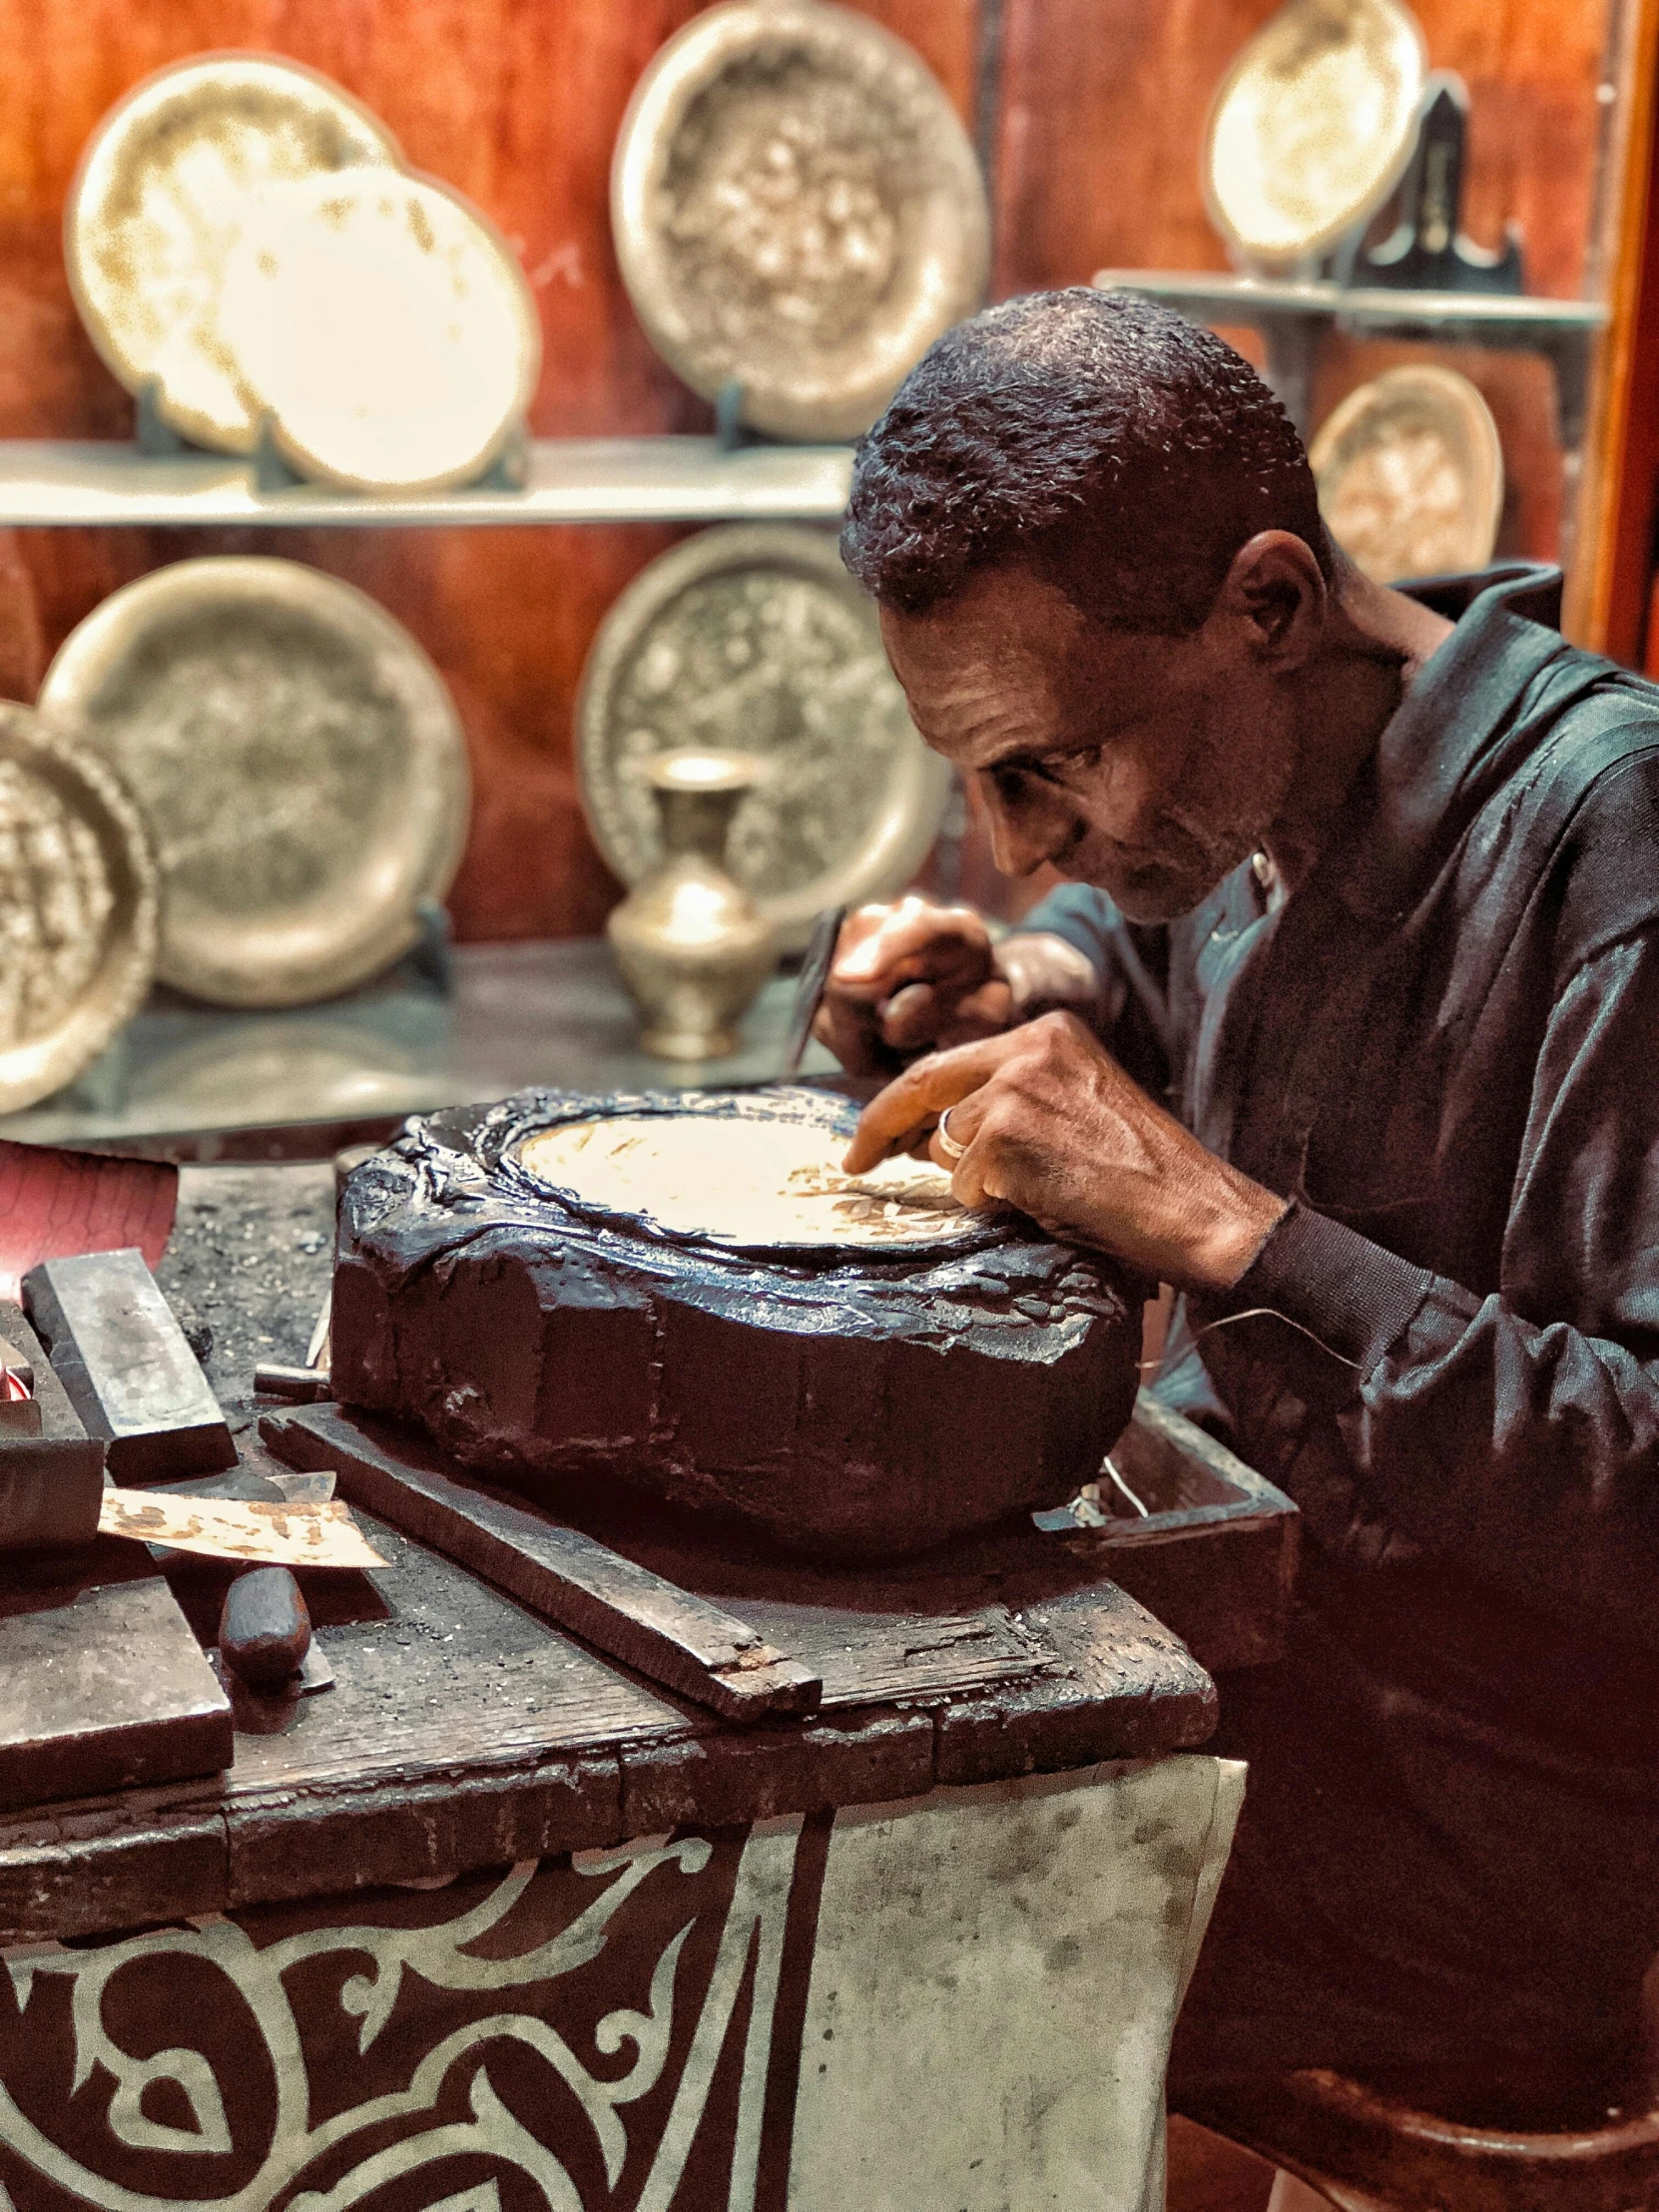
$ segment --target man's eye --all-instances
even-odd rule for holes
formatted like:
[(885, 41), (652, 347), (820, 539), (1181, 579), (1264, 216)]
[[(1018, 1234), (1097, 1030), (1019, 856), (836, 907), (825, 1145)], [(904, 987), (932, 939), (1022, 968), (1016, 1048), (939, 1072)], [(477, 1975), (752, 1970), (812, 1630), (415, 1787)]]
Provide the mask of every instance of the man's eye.
[(1067, 755), (1054, 765), (1058, 774), (1090, 773), (1098, 767), (1102, 758), (1104, 748), (1098, 743)]

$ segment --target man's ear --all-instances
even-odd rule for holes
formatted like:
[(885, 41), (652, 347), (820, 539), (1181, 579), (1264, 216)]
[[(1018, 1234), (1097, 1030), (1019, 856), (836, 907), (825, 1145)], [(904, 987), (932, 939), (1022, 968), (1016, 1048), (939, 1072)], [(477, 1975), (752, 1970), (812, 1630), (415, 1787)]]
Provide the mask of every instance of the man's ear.
[(1212, 621), (1218, 617), (1244, 631), (1248, 649), (1268, 668), (1281, 673), (1304, 665), (1317, 648), (1327, 620), (1330, 591), (1315, 554), (1305, 540), (1291, 532), (1277, 529), (1258, 533), (1237, 551), (1212, 609)]

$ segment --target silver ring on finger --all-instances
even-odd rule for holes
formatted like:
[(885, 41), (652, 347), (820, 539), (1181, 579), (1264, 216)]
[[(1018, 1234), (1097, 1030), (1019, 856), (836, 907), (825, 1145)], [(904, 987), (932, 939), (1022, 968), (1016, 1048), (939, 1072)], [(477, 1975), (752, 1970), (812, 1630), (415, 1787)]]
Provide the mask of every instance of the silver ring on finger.
[(950, 1109), (946, 1109), (936, 1126), (935, 1135), (940, 1148), (949, 1160), (958, 1160), (966, 1153), (967, 1145), (950, 1134), (948, 1127)]

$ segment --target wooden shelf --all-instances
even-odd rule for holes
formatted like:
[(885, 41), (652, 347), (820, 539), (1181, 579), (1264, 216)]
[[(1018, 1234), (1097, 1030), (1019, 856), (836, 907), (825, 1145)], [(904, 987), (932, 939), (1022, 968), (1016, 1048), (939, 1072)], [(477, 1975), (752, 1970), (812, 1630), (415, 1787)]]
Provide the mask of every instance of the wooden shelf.
[(395, 527), (839, 519), (849, 491), (851, 447), (757, 445), (727, 450), (709, 437), (657, 436), (537, 441), (529, 449), (528, 480), (522, 489), (482, 487), (432, 494), (392, 496), (340, 492), (305, 483), (261, 490), (254, 461), (200, 453), (153, 457), (126, 443), (0, 440), (0, 526), (137, 526)]

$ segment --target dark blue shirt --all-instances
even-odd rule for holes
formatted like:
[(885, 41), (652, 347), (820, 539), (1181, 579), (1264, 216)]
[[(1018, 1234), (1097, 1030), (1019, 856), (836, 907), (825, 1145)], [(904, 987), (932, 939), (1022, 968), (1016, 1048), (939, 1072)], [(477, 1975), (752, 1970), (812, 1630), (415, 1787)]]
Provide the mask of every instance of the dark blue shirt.
[(1550, 625), (1555, 572), (1522, 568), (1421, 593), (1457, 622), (1391, 718), (1313, 873), (1276, 912), (1247, 865), (1177, 923), (1133, 927), (1100, 891), (1068, 886), (1026, 917), (1087, 952), (1100, 979), (1097, 1026), (1125, 1064), (1211, 1148), (1295, 1205), (1235, 1292), (1184, 1316), (1163, 1387), (1299, 1501), (1307, 1538), (1297, 1624), (1286, 1665), (1224, 1686), (1222, 1745), (1253, 1760), (1247, 1820), (1191, 2014), (1260, 2063), (1438, 2064), (1470, 2050), (1613, 2052), (1631, 2035), (1640, 1974), (1659, 1949), (1659, 690), (1563, 642)]

